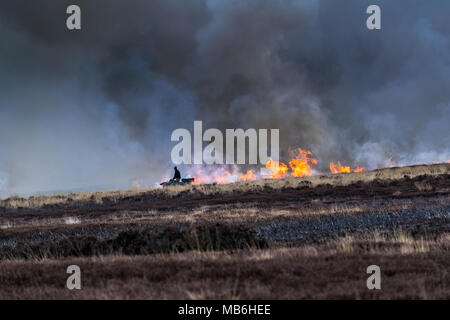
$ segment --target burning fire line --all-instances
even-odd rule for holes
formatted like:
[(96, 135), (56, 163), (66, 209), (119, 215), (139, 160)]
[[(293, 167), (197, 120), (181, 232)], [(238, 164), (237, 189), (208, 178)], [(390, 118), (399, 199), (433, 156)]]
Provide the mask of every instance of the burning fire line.
[(363, 168), (358, 166), (352, 171), (351, 167), (349, 166), (342, 166), (340, 162), (341, 161), (337, 161), (337, 165), (332, 162), (330, 164), (330, 170), (333, 174), (342, 173), (348, 173), (353, 172), (358, 173), (356, 172), (361, 172), (364, 170)]
[(247, 173), (244, 174), (239, 177), (240, 180), (245, 181), (253, 181), (257, 180), (257, 178), (254, 170), (248, 170)]
[(273, 178), (278, 179), (284, 177), (289, 169), (288, 168), (284, 163), (272, 160), (271, 158), (266, 165), (265, 167), (269, 169), (270, 171), (270, 178)]
[[(290, 151), (291, 158), (287, 164), (280, 161), (270, 159), (265, 166), (269, 172), (268, 176), (262, 176), (254, 170), (249, 170), (245, 173), (240, 172), (236, 166), (230, 169), (224, 165), (212, 169), (202, 168), (190, 169), (187, 176), (195, 179), (193, 185), (216, 183), (221, 184), (231, 183), (241, 181), (254, 181), (266, 177), (274, 179), (280, 179), (288, 176), (299, 177), (311, 176), (318, 161), (313, 155), (311, 151), (298, 148)], [(338, 160), (337, 163), (331, 162), (329, 166), (330, 172), (334, 174), (341, 173), (360, 172), (364, 170), (363, 168), (358, 166), (353, 169), (349, 166), (343, 166)]]
[(313, 158), (313, 155), (311, 151), (303, 150), (300, 148), (290, 151), (292, 159), (289, 162), (289, 167), (282, 162), (278, 162), (271, 159), (265, 166), (271, 171), (270, 178), (278, 179), (286, 176), (290, 168), (291, 170), (291, 176), (296, 177), (310, 176), (311, 174), (312, 167), (317, 164), (317, 159)]

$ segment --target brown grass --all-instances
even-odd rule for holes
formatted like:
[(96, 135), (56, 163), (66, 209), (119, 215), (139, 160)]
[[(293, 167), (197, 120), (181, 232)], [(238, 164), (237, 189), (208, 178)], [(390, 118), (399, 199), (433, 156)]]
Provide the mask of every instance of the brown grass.
[[(448, 274), (450, 263), (450, 236), (446, 235), (434, 241), (417, 241), (401, 234), (389, 239), (374, 234), (364, 239), (343, 239), (325, 247), (306, 246), (294, 248), (242, 251), (230, 254), (226, 252), (203, 252), (193, 251), (184, 253), (146, 256), (114, 256), (36, 261), (13, 260), (0, 262), (0, 299), (450, 299), (450, 281)], [(70, 291), (65, 288), (67, 265), (80, 265), (82, 273), (82, 291)], [(382, 277), (382, 290), (372, 292), (366, 288), (366, 267), (372, 264), (380, 265)]]

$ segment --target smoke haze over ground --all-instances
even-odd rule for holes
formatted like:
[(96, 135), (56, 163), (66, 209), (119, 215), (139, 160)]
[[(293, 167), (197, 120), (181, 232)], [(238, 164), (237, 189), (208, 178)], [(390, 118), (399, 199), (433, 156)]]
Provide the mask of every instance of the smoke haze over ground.
[[(170, 152), (174, 144), (169, 138), (175, 128), (192, 129), (194, 120), (203, 120), (203, 128), (280, 128), (281, 159), (288, 154), (288, 148), (299, 147), (311, 150), (319, 161), (319, 169), (326, 170), (329, 162), (338, 160), (371, 168), (388, 165), (389, 156), (400, 164), (447, 161), (450, 157), (450, 27), (448, 21), (450, 2), (445, 0), (422, 1), (310, 0), (286, 1), (245, 0), (235, 1), (203, 0), (65, 1), (43, 0), (33, 1), (17, 0), (0, 3), (0, 196), (51, 190), (70, 190), (90, 188), (128, 188), (137, 180), (157, 181), (171, 169)], [(66, 30), (66, 7), (76, 3), (82, 8), (82, 31), (73, 32)], [(372, 32), (366, 28), (366, 8), (371, 4), (379, 4), (382, 10), (382, 30)]]

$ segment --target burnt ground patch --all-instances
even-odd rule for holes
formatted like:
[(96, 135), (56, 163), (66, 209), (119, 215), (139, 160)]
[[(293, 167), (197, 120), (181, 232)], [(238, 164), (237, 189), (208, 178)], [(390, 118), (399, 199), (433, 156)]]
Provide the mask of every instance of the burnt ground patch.
[(257, 228), (257, 233), (260, 237), (276, 243), (316, 244), (325, 243), (333, 239), (350, 235), (355, 236), (375, 231), (383, 234), (387, 234), (401, 231), (415, 238), (434, 238), (446, 233), (450, 233), (450, 206), (433, 206), (435, 207), (402, 209), (394, 212), (385, 211), (355, 214), (333, 214), (303, 219), (274, 219), (269, 223)]
[(0, 259), (32, 259), (95, 256), (113, 254), (139, 255), (180, 252), (193, 250), (204, 251), (230, 251), (255, 248), (267, 248), (267, 241), (255, 237), (255, 232), (243, 226), (231, 226), (216, 224), (185, 228), (169, 227), (158, 232), (151, 230), (134, 230), (122, 231), (115, 237), (107, 239), (100, 239), (94, 236), (69, 236), (55, 242), (45, 240), (35, 244), (20, 242), (10, 246), (4, 246), (0, 248)]

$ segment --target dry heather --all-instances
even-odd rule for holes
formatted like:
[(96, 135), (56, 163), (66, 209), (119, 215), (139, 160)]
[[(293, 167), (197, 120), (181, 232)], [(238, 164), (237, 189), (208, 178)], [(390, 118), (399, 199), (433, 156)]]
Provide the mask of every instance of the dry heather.
[[(90, 193), (8, 199), (1, 202), (0, 208), (0, 298), (15, 299), (71, 299), (75, 298), (116, 299), (235, 299), (327, 299), (340, 298), (363, 299), (413, 298), (418, 299), (450, 299), (450, 279), (448, 275), (450, 264), (450, 164), (383, 169), (370, 172), (258, 181), (225, 185), (209, 185), (137, 191)], [(75, 292), (65, 289), (66, 278), (65, 269), (70, 264), (80, 265), (83, 271), (83, 290)], [(373, 292), (366, 289), (366, 267), (372, 264), (380, 265), (382, 272), (382, 291)]]
[[(146, 256), (114, 256), (33, 261), (13, 260), (0, 262), (0, 299), (450, 299), (450, 281), (448, 274), (450, 263), (450, 239), (448, 235), (434, 240), (417, 241), (402, 233), (387, 238), (374, 233), (358, 239), (347, 238), (331, 243), (325, 247), (307, 246), (287, 248), (229, 252), (206, 252), (192, 251), (184, 253)], [(82, 290), (69, 291), (65, 288), (66, 278), (65, 269), (72, 264), (79, 265), (82, 271)], [(366, 288), (366, 268), (373, 264), (380, 265), (382, 276), (382, 290), (371, 291)]]
[[(297, 178), (291, 177), (280, 179), (264, 179), (248, 182), (239, 182), (228, 184), (212, 184), (193, 186), (175, 186), (164, 188), (157, 188), (145, 190), (127, 190), (92, 192), (84, 192), (50, 195), (38, 195), (25, 198), (14, 196), (4, 200), (0, 200), (0, 209), (25, 208), (40, 208), (61, 205), (73, 207), (108, 204), (115, 204), (135, 198), (160, 199), (168, 199), (176, 197), (203, 196), (223, 196), (240, 193), (262, 192), (268, 189), (279, 190), (288, 188), (309, 187), (315, 187), (320, 185), (345, 186), (359, 182), (365, 183), (376, 180), (396, 180), (406, 178), (413, 178), (424, 175), (431, 176), (450, 174), (450, 163), (421, 165), (380, 169), (356, 173), (328, 174)], [(430, 187), (418, 184), (417, 188), (421, 191)]]

